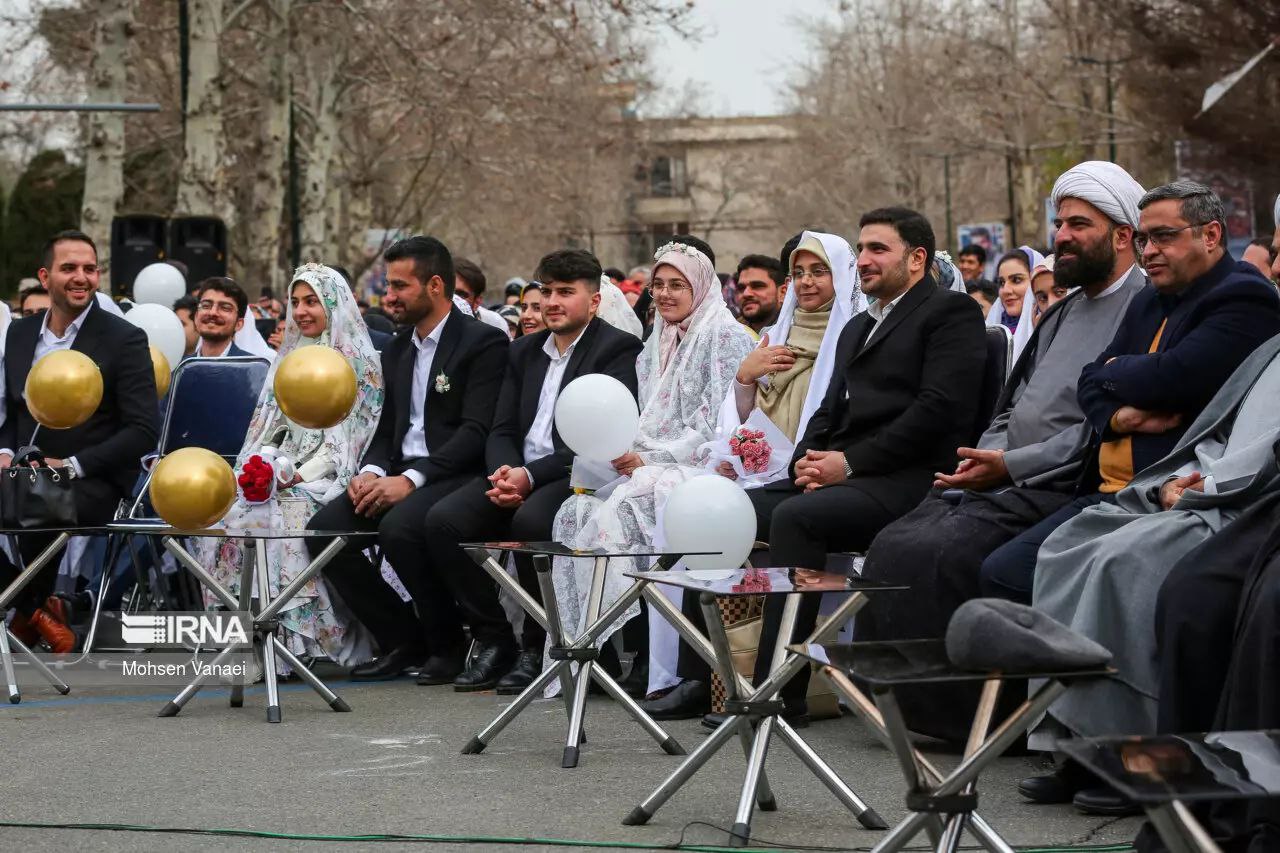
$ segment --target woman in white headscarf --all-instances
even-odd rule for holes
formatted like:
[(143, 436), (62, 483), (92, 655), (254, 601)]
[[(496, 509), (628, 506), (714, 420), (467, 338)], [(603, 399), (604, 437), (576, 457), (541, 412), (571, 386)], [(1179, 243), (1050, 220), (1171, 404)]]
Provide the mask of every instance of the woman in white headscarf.
[[(846, 240), (836, 235), (805, 231), (789, 259), (790, 282), (775, 324), (763, 330), (760, 343), (743, 361), (719, 410), (716, 439), (701, 447), (697, 462), (706, 467), (681, 469), (684, 479), (705, 474), (707, 467), (738, 482), (746, 489), (784, 478), (795, 444), (824, 398), (835, 364), (835, 350), (841, 331), (852, 317), (866, 308), (867, 300), (858, 285), (854, 255)], [(672, 627), (657, 612), (649, 611), (649, 692), (661, 691), (679, 681), (676, 671), (679, 640)], [(740, 459), (731, 455), (727, 442), (735, 430), (744, 425), (764, 432), (771, 449), (770, 463), (764, 472), (752, 474), (744, 470)], [(661, 588), (679, 607), (679, 592)]]
[[(687, 476), (681, 466), (695, 466), (701, 447), (714, 436), (718, 414), (739, 366), (754, 346), (751, 336), (726, 307), (718, 280), (708, 257), (688, 245), (671, 243), (658, 250), (648, 284), (657, 308), (654, 328), (636, 363), (641, 405), (639, 432), (631, 451), (612, 463), (620, 477), (606, 497), (574, 495), (559, 509), (553, 527), (553, 539), (574, 548), (633, 549), (652, 545), (658, 528), (657, 509)], [(582, 630), (593, 560), (556, 559), (553, 575), (563, 622), (572, 634)], [(632, 558), (610, 560), (603, 602), (606, 608), (631, 584), (622, 572), (638, 568)], [(639, 605), (632, 606), (614, 629), (639, 613)]]
[(1035, 308), (1035, 297), (1030, 284), (1032, 271), (1044, 262), (1044, 256), (1028, 246), (1023, 246), (1002, 256), (997, 265), (997, 280), (999, 298), (988, 313), (985, 324), (989, 327), (1002, 326), (1008, 330), (1013, 340), (1013, 362), (1017, 360), (1034, 331)]
[[(301, 346), (329, 346), (345, 357), (357, 378), (357, 398), (349, 415), (339, 424), (326, 430), (306, 429), (288, 420), (281, 411), (273, 389), (278, 360), (269, 371), (237, 462), (238, 473), (252, 456), (274, 459), (277, 492), (264, 503), (249, 504), (241, 495), (221, 524), (227, 528), (303, 530), (316, 511), (345, 491), (374, 432), (385, 395), (379, 354), (375, 351), (351, 291), (341, 275), (329, 267), (311, 263), (299, 268), (293, 277), (283, 339), (279, 353), (281, 359)], [(314, 578), (279, 615), (284, 641), (299, 656), (325, 656), (345, 666), (368, 658), (368, 644), (349, 629), (348, 618), (338, 612), (321, 578)], [(303, 540), (268, 540), (267, 555), (269, 582), (273, 598), (311, 563)], [(201, 540), (201, 563), (213, 566), (212, 575), (234, 594), (238, 594), (243, 545), (239, 539), (213, 540)]]

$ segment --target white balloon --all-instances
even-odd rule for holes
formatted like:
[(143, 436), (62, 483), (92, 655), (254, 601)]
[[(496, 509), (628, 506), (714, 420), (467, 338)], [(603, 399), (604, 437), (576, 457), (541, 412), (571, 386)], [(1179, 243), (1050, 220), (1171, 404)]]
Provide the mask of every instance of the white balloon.
[(170, 308), (157, 304), (138, 304), (125, 315), (125, 319), (132, 324), (144, 330), (150, 344), (156, 346), (168, 360), (170, 367), (176, 369), (185, 352), (185, 335), (182, 322)]
[(186, 282), (181, 272), (173, 266), (166, 263), (153, 263), (140, 270), (133, 283), (133, 301), (138, 304), (156, 304), (171, 309), (174, 303), (186, 294)]
[(630, 450), (639, 430), (639, 413), (636, 401), (629, 389), (617, 379), (603, 374), (588, 374), (575, 379), (562, 389), (555, 406), (555, 424), (560, 437), (575, 454), (594, 461), (608, 462), (618, 458)]
[(751, 502), (745, 491), (727, 478), (708, 473), (688, 480), (673, 490), (663, 509), (663, 527), (666, 549), (673, 551), (687, 551), (718, 552), (707, 556), (686, 556), (682, 562), (690, 570), (727, 570), (741, 567), (750, 554), (756, 535), (756, 515)]

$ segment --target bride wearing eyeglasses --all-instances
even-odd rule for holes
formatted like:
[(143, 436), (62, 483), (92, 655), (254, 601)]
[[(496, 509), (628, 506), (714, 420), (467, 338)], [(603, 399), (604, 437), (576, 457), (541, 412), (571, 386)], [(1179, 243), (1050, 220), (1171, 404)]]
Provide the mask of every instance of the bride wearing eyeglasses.
[[(687, 478), (681, 467), (694, 464), (701, 446), (715, 435), (718, 414), (740, 364), (755, 345), (751, 335), (730, 313), (710, 259), (702, 252), (686, 244), (670, 243), (658, 250), (648, 286), (656, 307), (655, 326), (636, 363), (641, 405), (639, 432), (631, 451), (612, 462), (615, 472), (623, 478), (603, 500), (593, 495), (574, 495), (558, 510), (552, 538), (573, 548), (623, 550), (652, 546), (657, 530), (657, 513), (673, 489)], [(553, 574), (564, 623), (575, 634), (582, 629), (593, 561), (557, 558)], [(614, 559), (609, 562), (603, 606), (607, 607), (631, 582), (622, 573), (637, 567), (632, 559)], [(614, 629), (640, 612), (635, 604)]]
[[(374, 349), (354, 297), (342, 276), (329, 267), (309, 262), (294, 273), (280, 351), (266, 379), (235, 468), (239, 474), (253, 456), (275, 457), (277, 490), (265, 503), (246, 503), (243, 493), (221, 523), (231, 529), (302, 529), (321, 506), (344, 493), (375, 430), (384, 397), (380, 356)], [(289, 421), (280, 410), (273, 388), (276, 368), (293, 349), (310, 345), (331, 347), (344, 356), (356, 374), (358, 393), (351, 412), (340, 424), (325, 430), (307, 429)], [(280, 615), (281, 636), (287, 647), (298, 657), (327, 657), (342, 665), (353, 665), (369, 658), (369, 643), (363, 639), (363, 630), (339, 608), (320, 577), (310, 580)], [(303, 539), (267, 540), (267, 557), (270, 591), (273, 597), (302, 573), (311, 562)], [(198, 558), (233, 595), (238, 595), (243, 548), (241, 539), (202, 539)]]

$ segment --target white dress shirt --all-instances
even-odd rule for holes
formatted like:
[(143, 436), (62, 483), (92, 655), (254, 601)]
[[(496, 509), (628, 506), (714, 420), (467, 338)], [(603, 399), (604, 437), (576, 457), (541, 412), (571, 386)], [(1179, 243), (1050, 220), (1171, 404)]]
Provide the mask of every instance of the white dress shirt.
[(868, 305), (867, 312), (874, 321), (864, 343), (864, 347), (869, 343), (882, 323), (910, 290), (910, 288), (888, 303), (883, 303), (878, 299), (873, 301)]
[[(416, 351), (409, 404), (409, 424), (401, 446), (402, 458), (406, 461), (427, 458), (429, 454), (425, 434), (425, 413), (427, 397), (434, 384), (433, 364), (442, 332), (449, 318), (447, 314), (424, 340), (415, 329), (410, 339)], [(411, 468), (404, 471), (403, 475), (413, 483), (416, 488), (421, 488), (427, 481), (422, 473)], [(367, 465), (361, 469), (361, 473), (369, 472), (381, 476), (387, 476), (386, 471), (377, 466)]]
[[(52, 352), (71, 349), (92, 304), (73, 320), (60, 338), (49, 327), (50, 310), (45, 311), (42, 320), (41, 328), (33, 355), (32, 367), (43, 357)], [(4, 396), (3, 391), (5, 380), (2, 366), (0, 366), (0, 424), (6, 414), (4, 410)], [(65, 460), (77, 476), (83, 476), (83, 472), (74, 456)], [(2, 448), (0, 453), (12, 456), (15, 451), (11, 448)]]
[[(541, 387), (537, 411), (523, 446), (524, 461), (530, 462), (544, 457), (554, 452), (553, 434), (555, 405), (559, 394), (564, 375), (576, 346), (585, 332), (585, 327), (562, 354), (558, 351), (554, 335), (548, 335), (542, 349), (549, 359), (549, 364)], [(527, 468), (526, 472), (532, 485), (533, 479)]]

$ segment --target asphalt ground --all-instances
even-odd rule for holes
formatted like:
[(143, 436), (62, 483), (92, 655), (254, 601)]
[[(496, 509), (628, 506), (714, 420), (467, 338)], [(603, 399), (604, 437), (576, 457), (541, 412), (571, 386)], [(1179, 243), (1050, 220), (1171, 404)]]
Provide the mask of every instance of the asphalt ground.
[[(48, 688), (28, 689), (21, 704), (0, 706), (0, 734), (6, 755), (0, 824), (0, 850), (205, 851), (408, 849), (589, 849), (586, 844), (560, 846), (547, 840), (669, 847), (678, 843), (726, 845), (745, 765), (741, 749), (732, 741), (644, 826), (624, 826), (620, 821), (678, 765), (609, 699), (591, 697), (581, 764), (571, 771), (559, 767), (565, 729), (564, 705), (557, 700), (536, 702), (479, 755), (461, 755), (461, 747), (510, 700), (490, 693), (460, 694), (447, 687), (418, 687), (409, 679), (368, 685), (338, 680), (330, 683), (352, 707), (352, 713), (334, 713), (308, 688), (295, 682), (282, 687), (283, 723), (265, 723), (265, 696), (260, 686), (250, 690), (243, 708), (231, 709), (226, 688), (206, 689), (174, 719), (155, 716), (172, 694), (155, 688), (83, 688), (63, 698)], [(786, 747), (776, 740), (766, 765), (780, 810), (756, 815), (752, 830), (755, 848), (856, 850), (870, 848), (884, 833), (862, 829)], [(1000, 758), (981, 778), (979, 812), (1015, 846), (1053, 847), (1128, 843), (1139, 821), (1082, 816), (1068, 806), (1035, 806), (1025, 803), (1013, 787), (1018, 779), (1048, 769), (1042, 757)], [(866, 801), (892, 824), (904, 817), (904, 783), (895, 759), (852, 714), (801, 730), (802, 735)], [(121, 824), (172, 829), (231, 829), (293, 836), (430, 836), (434, 841), (334, 841), (69, 828), (14, 828), (11, 824)], [(697, 720), (668, 723), (668, 730), (690, 751), (706, 736)], [(957, 754), (925, 748), (940, 765), (954, 765)]]

